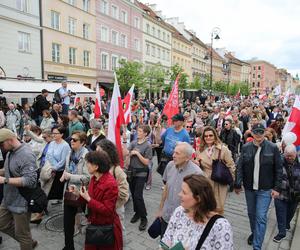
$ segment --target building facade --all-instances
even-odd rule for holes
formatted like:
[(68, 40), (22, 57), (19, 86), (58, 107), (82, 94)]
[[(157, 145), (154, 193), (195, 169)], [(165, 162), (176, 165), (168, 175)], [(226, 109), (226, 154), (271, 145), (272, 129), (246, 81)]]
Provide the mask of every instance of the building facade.
[(42, 63), (41, 42), (40, 9), (39, 0), (2, 0), (0, 3), (0, 76), (13, 77), (21, 76), (25, 77), (42, 78)]
[(81, 83), (90, 88), (95, 88), (96, 80), (96, 26), (95, 1), (89, 0), (42, 0), (43, 29), (44, 73), (44, 78), (49, 80), (60, 81), (67, 80)]
[(270, 92), (276, 85), (276, 67), (272, 64), (266, 61), (262, 60), (252, 60), (247, 62), (251, 65), (250, 84), (251, 88), (253, 92), (261, 93)]
[(114, 82), (113, 72), (118, 68), (120, 59), (134, 61), (142, 62), (142, 57), (143, 43), (142, 34), (143, 22), (142, 11), (133, 1), (123, 0), (96, 0), (97, 30), (97, 81), (101, 84), (110, 83)]
[(143, 10), (143, 49), (142, 60), (146, 68), (149, 68), (155, 65), (161, 65), (164, 71), (169, 71), (171, 66), (171, 59), (172, 37), (172, 31), (170, 27), (166, 24), (160, 16), (155, 13), (155, 5), (150, 6), (137, 2), (138, 6)]
[(241, 60), (242, 64), (241, 73), (241, 77), (240, 82), (245, 83), (247, 83), (250, 88), (250, 83), (251, 69), (251, 65), (249, 63), (242, 61)]
[(224, 55), (226, 61), (225, 66), (224, 68), (228, 70), (227, 71), (225, 70), (228, 80), (229, 83), (240, 83), (241, 79), (242, 67), (243, 66), (242, 62), (238, 59), (230, 52), (229, 52)]
[(224, 70), (224, 66), (226, 63), (225, 59), (221, 56), (213, 48), (212, 51), (211, 51), (211, 46), (210, 48), (207, 44), (208, 52), (208, 57), (206, 70), (206, 74), (210, 75), (211, 59), (211, 52), (212, 52), (212, 80), (215, 81), (228, 81), (228, 75), (226, 74), (226, 70)]

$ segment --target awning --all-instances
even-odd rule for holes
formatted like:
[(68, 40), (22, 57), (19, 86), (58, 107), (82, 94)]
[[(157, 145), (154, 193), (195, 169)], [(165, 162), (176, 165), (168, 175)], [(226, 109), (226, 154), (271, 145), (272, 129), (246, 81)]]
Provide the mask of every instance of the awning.
[(99, 87), (103, 87), (105, 89), (111, 89), (112, 91), (114, 84), (112, 83), (103, 82), (99, 82), (97, 83), (101, 86)]

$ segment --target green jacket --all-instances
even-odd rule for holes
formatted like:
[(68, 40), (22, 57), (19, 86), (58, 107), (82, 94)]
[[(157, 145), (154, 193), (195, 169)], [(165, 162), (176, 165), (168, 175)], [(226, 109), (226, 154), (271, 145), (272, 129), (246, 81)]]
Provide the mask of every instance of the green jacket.
[(76, 121), (72, 122), (69, 122), (69, 136), (71, 136), (73, 131), (79, 130), (80, 131), (84, 131), (84, 127), (80, 121)]

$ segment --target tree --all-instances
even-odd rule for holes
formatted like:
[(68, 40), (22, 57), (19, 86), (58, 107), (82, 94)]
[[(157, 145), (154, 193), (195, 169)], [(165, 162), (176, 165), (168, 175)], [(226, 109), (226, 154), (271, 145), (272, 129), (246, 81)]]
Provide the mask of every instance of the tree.
[(164, 69), (160, 63), (157, 64), (146, 68), (146, 69), (144, 73), (144, 77), (145, 81), (143, 87), (144, 93), (145, 91), (145, 84), (147, 85), (149, 90), (153, 93), (154, 92), (159, 92), (162, 87), (164, 86), (166, 73)]
[(144, 85), (144, 76), (142, 72), (142, 64), (138, 62), (131, 61), (127, 61), (123, 59), (119, 61), (119, 63), (120, 67), (116, 70), (116, 75), (117, 73), (118, 80), (120, 87), (120, 89), (122, 93), (126, 93), (134, 83), (137, 88)]
[(176, 64), (171, 67), (170, 78), (171, 82), (174, 82), (179, 73), (180, 74), (179, 85), (179, 89), (184, 89), (188, 87), (188, 75), (185, 73), (184, 72), (183, 68), (178, 64)]
[(193, 82), (190, 83), (189, 88), (191, 89), (195, 89), (200, 90), (201, 88), (201, 79), (199, 75), (195, 75), (195, 78), (194, 76)]
[(221, 93), (225, 93), (227, 90), (227, 83), (226, 83), (223, 81), (217, 81), (213, 83), (212, 89), (217, 92)]

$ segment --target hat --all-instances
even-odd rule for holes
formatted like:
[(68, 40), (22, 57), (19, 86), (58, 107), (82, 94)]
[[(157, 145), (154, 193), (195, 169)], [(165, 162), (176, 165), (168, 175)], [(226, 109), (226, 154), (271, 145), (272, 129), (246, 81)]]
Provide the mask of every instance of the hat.
[(256, 124), (252, 127), (252, 132), (258, 132), (259, 131), (264, 132), (265, 131), (265, 127), (260, 123)]
[(284, 119), (282, 115), (278, 114), (275, 119), (277, 121), (284, 121)]
[(3, 142), (8, 139), (14, 138), (16, 137), (16, 133), (15, 135), (11, 130), (5, 128), (1, 128), (3, 129), (0, 129), (0, 142)]
[(152, 224), (148, 229), (148, 233), (151, 238), (156, 239), (161, 233), (161, 223), (160, 218), (156, 218)]
[(184, 121), (184, 118), (182, 114), (180, 113), (177, 114), (172, 117), (172, 121)]

